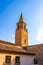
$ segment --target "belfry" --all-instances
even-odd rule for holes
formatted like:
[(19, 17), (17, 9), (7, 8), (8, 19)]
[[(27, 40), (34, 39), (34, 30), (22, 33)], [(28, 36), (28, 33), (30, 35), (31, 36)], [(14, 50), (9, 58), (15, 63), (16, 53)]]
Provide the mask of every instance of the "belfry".
[(15, 33), (15, 44), (21, 46), (28, 46), (28, 32), (26, 28), (26, 23), (25, 23), (23, 18), (22, 13), (21, 13), (19, 21), (17, 24), (17, 27)]

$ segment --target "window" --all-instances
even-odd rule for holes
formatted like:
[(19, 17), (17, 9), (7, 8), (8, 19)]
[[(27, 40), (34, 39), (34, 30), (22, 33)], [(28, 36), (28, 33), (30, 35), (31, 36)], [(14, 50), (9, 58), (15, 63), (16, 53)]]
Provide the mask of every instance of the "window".
[(21, 29), (23, 28), (22, 24), (21, 27), (20, 25)]
[(15, 63), (20, 63), (20, 57), (18, 56), (16, 56), (15, 61)]
[(24, 40), (24, 43), (26, 43), (26, 40)]
[(18, 24), (18, 28), (19, 30), (19, 26)]
[(6, 56), (6, 61), (5, 59), (6, 63), (10, 63), (11, 61), (11, 56)]
[(34, 60), (34, 64), (38, 64), (38, 61), (35, 57)]
[(24, 24), (24, 29), (26, 29), (26, 26)]

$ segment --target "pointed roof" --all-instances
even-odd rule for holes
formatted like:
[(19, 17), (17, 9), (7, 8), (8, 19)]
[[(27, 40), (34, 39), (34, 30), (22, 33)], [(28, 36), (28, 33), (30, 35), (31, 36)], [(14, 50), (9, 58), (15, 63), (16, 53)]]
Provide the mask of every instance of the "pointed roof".
[(22, 12), (20, 16), (19, 22), (24, 22), (24, 20), (22, 14)]

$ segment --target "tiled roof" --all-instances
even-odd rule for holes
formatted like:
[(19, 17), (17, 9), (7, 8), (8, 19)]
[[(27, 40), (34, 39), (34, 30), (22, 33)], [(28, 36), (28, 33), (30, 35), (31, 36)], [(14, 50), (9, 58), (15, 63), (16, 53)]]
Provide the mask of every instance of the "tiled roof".
[(42, 52), (43, 54), (43, 44), (37, 44), (39, 45), (35, 45), (23, 47), (26, 49), (30, 52), (34, 53), (35, 51), (36, 54), (40, 52)]
[(9, 51), (14, 52), (16, 52), (17, 54), (17, 52), (25, 54), (34, 55), (34, 53), (29, 53), (21, 47), (20, 46), (16, 46), (15, 44), (8, 42), (0, 40), (0, 50), (8, 51), (11, 52)]
[(24, 50), (25, 48), (28, 52), (33, 53), (37, 54), (36, 55), (35, 58), (37, 58), (40, 64), (38, 65), (42, 65), (43, 63), (43, 43), (41, 44), (35, 45), (24, 47)]

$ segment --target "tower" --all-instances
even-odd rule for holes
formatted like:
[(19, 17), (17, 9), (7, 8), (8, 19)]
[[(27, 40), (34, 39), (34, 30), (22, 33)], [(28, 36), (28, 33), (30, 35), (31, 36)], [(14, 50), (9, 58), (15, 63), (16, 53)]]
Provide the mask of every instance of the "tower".
[(24, 22), (22, 14), (20, 16), (19, 22), (17, 23), (17, 27), (15, 33), (15, 44), (21, 46), (28, 46), (28, 32), (26, 28), (26, 23)]

